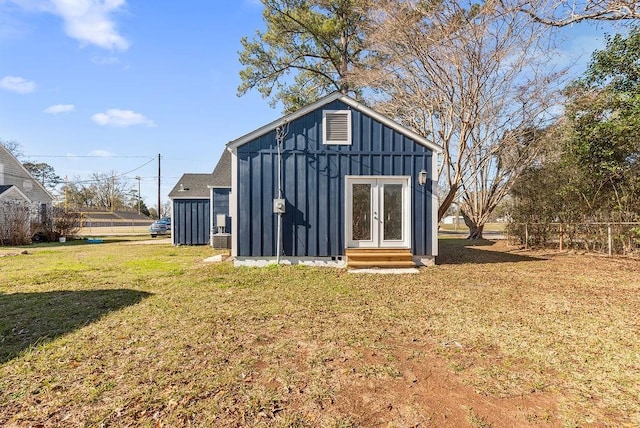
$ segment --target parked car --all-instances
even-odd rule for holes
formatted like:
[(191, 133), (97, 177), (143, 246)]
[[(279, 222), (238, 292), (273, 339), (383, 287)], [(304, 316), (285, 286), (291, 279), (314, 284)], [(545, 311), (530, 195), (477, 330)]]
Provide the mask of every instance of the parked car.
[(171, 230), (171, 217), (164, 217), (151, 224), (149, 228), (149, 232), (152, 238), (154, 238), (159, 235), (169, 234)]

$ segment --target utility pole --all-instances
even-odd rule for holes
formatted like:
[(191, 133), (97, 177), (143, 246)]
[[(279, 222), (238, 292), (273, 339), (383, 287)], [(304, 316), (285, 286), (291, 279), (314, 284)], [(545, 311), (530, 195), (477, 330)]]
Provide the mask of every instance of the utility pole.
[(112, 174), (112, 178), (111, 195), (111, 212), (113, 213), (115, 209), (115, 175)]
[(137, 203), (138, 211), (139, 216), (141, 213), (141, 200), (140, 183), (141, 177), (139, 176), (135, 176), (135, 178), (138, 182), (138, 205)]
[(158, 171), (157, 192), (157, 202), (158, 210), (157, 212), (159, 220), (161, 217), (161, 154), (158, 154)]

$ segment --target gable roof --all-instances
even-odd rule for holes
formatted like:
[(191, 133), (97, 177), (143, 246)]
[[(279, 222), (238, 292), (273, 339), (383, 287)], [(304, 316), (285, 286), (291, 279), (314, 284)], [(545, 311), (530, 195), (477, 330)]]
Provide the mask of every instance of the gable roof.
[(31, 199), (26, 196), (17, 186), (11, 185), (0, 185), (0, 200), (8, 199), (12, 194), (16, 195), (20, 198), (29, 203), (32, 203)]
[(211, 186), (213, 174), (205, 173), (185, 173), (178, 181), (169, 194), (169, 198), (176, 198), (180, 199), (193, 198), (210, 198), (210, 193), (209, 186)]
[(212, 174), (212, 181), (211, 186), (217, 188), (231, 188), (232, 184), (231, 175), (232, 175), (231, 164), (231, 154), (228, 150), (224, 150)]
[(169, 194), (169, 198), (177, 198), (181, 199), (194, 198), (210, 198), (210, 188), (231, 188), (231, 153), (225, 149), (211, 174), (203, 173), (185, 173), (178, 181)]
[(334, 92), (299, 110), (274, 121), (255, 130), (235, 140), (230, 141), (227, 145), (228, 150), (232, 150), (265, 134), (274, 130), (281, 125), (295, 120), (321, 107), (334, 101), (338, 100), (382, 123), (392, 129), (412, 139), (417, 143), (427, 147), (437, 153), (441, 153), (443, 151), (442, 147), (411, 130), (340, 92)]
[[(3, 159), (13, 163), (20, 172), (20, 176), (13, 176), (12, 178), (21, 180), (27, 178), (32, 180), (32, 185), (35, 184), (49, 199), (50, 204), (54, 198), (52, 194), (36, 179), (33, 176), (15, 156), (7, 149), (0, 143), (0, 162), (1, 164)], [(7, 174), (6, 170), (4, 174)], [(30, 200), (29, 198), (26, 199)]]

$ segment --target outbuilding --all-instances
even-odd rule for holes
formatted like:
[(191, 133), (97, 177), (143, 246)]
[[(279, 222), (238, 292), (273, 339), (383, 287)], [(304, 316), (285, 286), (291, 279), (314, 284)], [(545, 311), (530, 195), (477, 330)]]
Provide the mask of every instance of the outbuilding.
[[(218, 242), (223, 242), (220, 247), (227, 247), (226, 242), (230, 245), (231, 221), (229, 217), (229, 195), (231, 187), (231, 156), (228, 151), (224, 151), (212, 174), (202, 173), (186, 173), (179, 180), (169, 194), (172, 208), (172, 244), (177, 245), (214, 245)], [(216, 240), (215, 237), (225, 237), (221, 240)]]
[[(441, 147), (385, 116), (341, 93), (333, 93), (304, 108), (261, 127), (227, 144), (231, 157), (231, 182), (230, 209), (232, 233), (232, 255), (238, 265), (259, 265), (276, 262), (342, 266), (349, 260), (349, 265), (361, 267), (379, 265), (378, 261), (386, 259), (399, 266), (432, 264), (438, 252), (436, 179), (437, 155), (442, 151)], [(392, 254), (402, 254), (394, 263)]]

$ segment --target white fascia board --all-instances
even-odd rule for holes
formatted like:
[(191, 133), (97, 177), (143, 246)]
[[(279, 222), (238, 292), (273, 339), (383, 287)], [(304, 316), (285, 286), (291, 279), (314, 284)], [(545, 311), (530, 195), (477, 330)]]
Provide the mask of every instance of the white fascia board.
[(284, 123), (288, 123), (313, 111), (324, 105), (346, 96), (339, 92), (335, 92), (297, 111), (269, 123), (239, 138), (228, 143), (227, 146), (230, 149), (234, 149), (250, 141), (275, 129)]
[(437, 144), (430, 141), (424, 137), (387, 117), (364, 105), (349, 97), (343, 95), (342, 102), (364, 113), (382, 123), (392, 129), (410, 138), (416, 142), (438, 153), (442, 152), (443, 148)]
[(404, 135), (418, 143), (438, 153), (442, 153), (443, 149), (442, 147), (428, 140), (424, 137), (366, 106), (351, 98), (339, 92), (335, 92), (295, 112), (285, 116), (259, 128), (254, 131), (228, 143), (226, 148), (234, 149), (267, 133), (275, 129), (285, 123), (291, 122), (319, 108), (336, 100), (340, 100), (351, 107), (368, 115), (378, 121)]

